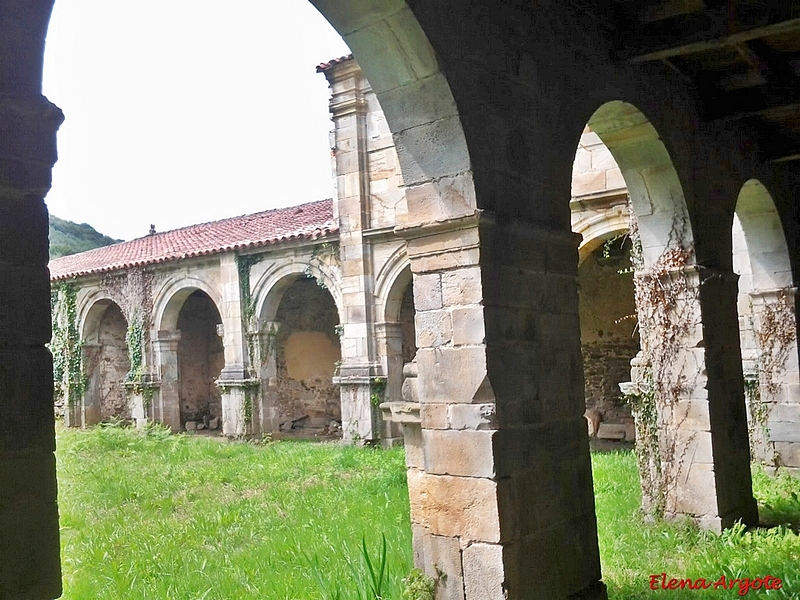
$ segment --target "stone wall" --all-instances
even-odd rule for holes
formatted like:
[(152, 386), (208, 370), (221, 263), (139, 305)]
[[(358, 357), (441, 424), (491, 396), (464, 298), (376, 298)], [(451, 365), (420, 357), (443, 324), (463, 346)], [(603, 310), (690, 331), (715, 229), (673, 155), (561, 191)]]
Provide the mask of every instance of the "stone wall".
[(130, 363), (126, 341), (127, 324), (118, 305), (111, 303), (106, 309), (99, 323), (98, 338), (98, 345), (88, 350), (86, 355), (95, 367), (90, 382), (95, 387), (93, 391), (99, 400), (101, 419), (105, 421), (114, 418), (127, 419), (131, 417), (127, 394), (122, 385), (130, 368)]
[(179, 386), (181, 419), (182, 423), (189, 421), (199, 422), (221, 416), (222, 412), (220, 391), (215, 383), (224, 365), (224, 353), (222, 341), (217, 331), (217, 326), (222, 320), (212, 300), (202, 291), (193, 292), (186, 300), (178, 318), (178, 328), (181, 333), (178, 349)]
[(336, 328), (339, 322), (337, 310), (330, 293), (320, 287), (314, 278), (296, 280), (285, 292), (275, 318), (281, 324), (276, 339), (277, 385), (276, 389), (280, 423), (285, 431), (291, 427), (311, 431), (320, 431), (329, 426), (331, 420), (341, 420), (340, 388), (332, 383), (337, 363), (341, 357), (338, 334)]
[(635, 435), (630, 411), (617, 384), (630, 380), (630, 361), (639, 350), (639, 345), (636, 324), (632, 273), (619, 273), (630, 267), (629, 252), (629, 242), (623, 237), (613, 242), (609, 242), (605, 257), (603, 246), (588, 256), (579, 267), (579, 304), (586, 405), (588, 410), (595, 409), (600, 411), (603, 421), (597, 433), (598, 437), (632, 440)]

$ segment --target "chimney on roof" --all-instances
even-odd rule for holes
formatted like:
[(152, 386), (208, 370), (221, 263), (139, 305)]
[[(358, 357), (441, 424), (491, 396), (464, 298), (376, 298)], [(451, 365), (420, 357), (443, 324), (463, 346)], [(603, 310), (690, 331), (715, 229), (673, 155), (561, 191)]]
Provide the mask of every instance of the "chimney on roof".
[(154, 235), (156, 232), (155, 225), (153, 224), (150, 225), (149, 235)]

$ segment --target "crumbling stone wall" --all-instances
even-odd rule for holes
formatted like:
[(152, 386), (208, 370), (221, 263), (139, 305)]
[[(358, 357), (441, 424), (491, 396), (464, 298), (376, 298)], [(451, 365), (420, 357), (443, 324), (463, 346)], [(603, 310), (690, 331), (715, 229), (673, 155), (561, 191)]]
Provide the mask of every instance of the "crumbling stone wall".
[(600, 248), (586, 258), (579, 268), (581, 338), (585, 385), (585, 396), (587, 409), (597, 409), (604, 415), (599, 436), (629, 439), (633, 439), (633, 423), (630, 411), (617, 385), (630, 379), (630, 361), (639, 350), (639, 340), (635, 329), (636, 325), (632, 273), (619, 273), (630, 266), (628, 247), (630, 242), (622, 238), (610, 244), (604, 256), (604, 247)]
[(331, 421), (341, 419), (340, 388), (332, 382), (341, 353), (336, 327), (339, 323), (338, 313), (330, 293), (320, 287), (314, 278), (296, 280), (285, 292), (276, 315), (280, 327), (276, 339), (277, 397), (280, 423), (285, 425), (292, 422), (295, 429), (321, 430), (327, 427)]
[(130, 369), (130, 362), (125, 337), (126, 337), (127, 323), (119, 307), (111, 302), (104, 312), (98, 326), (98, 344), (87, 349), (85, 356), (94, 368), (86, 371), (91, 374), (89, 383), (95, 396), (99, 401), (101, 420), (108, 420), (113, 418), (126, 419), (131, 418), (127, 395), (123, 385), (127, 373)]
[(182, 424), (188, 421), (202, 421), (206, 418), (222, 417), (221, 392), (215, 383), (224, 365), (223, 343), (217, 331), (217, 325), (221, 323), (219, 312), (210, 297), (202, 291), (196, 291), (187, 298), (178, 317), (178, 326), (181, 336), (178, 347), (179, 391)]

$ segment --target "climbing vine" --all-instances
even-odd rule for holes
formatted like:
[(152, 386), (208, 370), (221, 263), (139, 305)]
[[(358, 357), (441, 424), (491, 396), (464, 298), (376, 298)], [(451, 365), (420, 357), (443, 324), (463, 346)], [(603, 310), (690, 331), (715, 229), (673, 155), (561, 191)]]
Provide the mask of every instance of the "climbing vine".
[(642, 244), (637, 221), (631, 209), (630, 234), (632, 243), (631, 260), (634, 270), (634, 291), (640, 330), (642, 357), (637, 375), (637, 393), (628, 396), (637, 429), (637, 455), (643, 494), (643, 509), (651, 518), (665, 514), (667, 497), (677, 483), (676, 476), (680, 471), (690, 440), (684, 441), (682, 452), (679, 456), (676, 432), (685, 416), (676, 413), (683, 391), (694, 388), (699, 370), (692, 371), (685, 348), (688, 340), (698, 325), (698, 289), (688, 268), (693, 257), (693, 250), (681, 243), (687, 228), (686, 216), (679, 215), (674, 222), (667, 247), (649, 269), (645, 270)]
[(308, 264), (305, 268), (303, 273), (305, 278), (310, 279), (314, 278), (318, 287), (322, 289), (327, 289), (327, 285), (319, 278), (315, 278), (312, 271), (312, 265), (315, 263), (326, 264), (326, 261), (330, 261), (336, 264), (340, 264), (340, 247), (338, 243), (333, 242), (325, 242), (314, 247)]
[(376, 377), (372, 379), (370, 391), (370, 401), (373, 406), (379, 406), (384, 400), (387, 383), (387, 379), (384, 377)]
[(775, 377), (784, 371), (792, 349), (796, 341), (796, 322), (791, 297), (784, 289), (776, 293), (774, 300), (762, 302), (756, 314), (751, 301), (751, 312), (756, 318), (750, 317), (750, 324), (756, 340), (758, 361), (756, 372), (745, 378), (745, 394), (749, 416), (748, 427), (750, 435), (751, 455), (759, 457), (771, 466), (779, 466), (779, 456), (775, 445), (771, 442), (769, 426), (770, 406), (777, 398), (781, 390), (781, 384)]
[(248, 349), (249, 365), (251, 368), (255, 363), (255, 342), (252, 335), (248, 333), (253, 330), (255, 322), (255, 302), (252, 296), (250, 281), (251, 267), (262, 260), (263, 256), (250, 254), (244, 255), (236, 254), (235, 259), (237, 267), (238, 279), (240, 296), (241, 318), (243, 331), (246, 332), (246, 340)]
[(142, 268), (134, 267), (123, 273), (107, 274), (103, 279), (100, 286), (103, 291), (119, 305), (128, 324), (125, 338), (130, 366), (129, 370), (125, 377), (124, 384), (127, 391), (144, 396), (145, 408), (152, 399), (154, 392), (153, 386), (149, 384), (150, 375), (146, 370), (146, 359), (145, 355), (149, 339), (149, 330), (152, 324), (153, 297), (152, 292), (154, 281), (154, 274)]
[(50, 348), (53, 357), (54, 389), (56, 398), (66, 400), (67, 406), (71, 407), (80, 400), (86, 388), (86, 377), (83, 369), (82, 358), (83, 342), (80, 338), (77, 319), (77, 288), (73, 283), (64, 282), (54, 285), (51, 292), (52, 336)]

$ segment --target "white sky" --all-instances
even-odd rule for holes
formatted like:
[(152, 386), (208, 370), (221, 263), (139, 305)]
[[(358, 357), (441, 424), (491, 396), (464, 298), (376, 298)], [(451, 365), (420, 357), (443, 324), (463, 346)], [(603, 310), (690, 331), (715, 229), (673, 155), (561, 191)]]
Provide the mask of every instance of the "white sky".
[(56, 0), (47, 40), (44, 73), (44, 94), (64, 111), (66, 118), (58, 133), (59, 160), (53, 171), (53, 187), (46, 199), (52, 215), (90, 224), (104, 234), (127, 240), (146, 235), (152, 222), (159, 232), (191, 224), (331, 197), (332, 192), (327, 81), (314, 71), (317, 64), (350, 52), (344, 42), (307, 0), (126, 0)]

